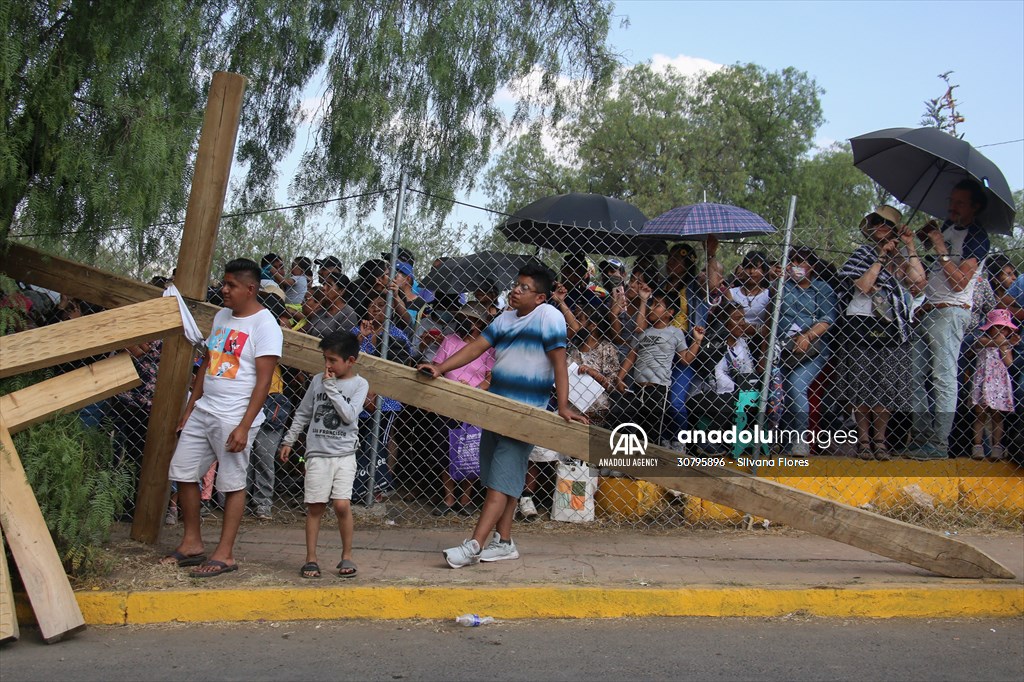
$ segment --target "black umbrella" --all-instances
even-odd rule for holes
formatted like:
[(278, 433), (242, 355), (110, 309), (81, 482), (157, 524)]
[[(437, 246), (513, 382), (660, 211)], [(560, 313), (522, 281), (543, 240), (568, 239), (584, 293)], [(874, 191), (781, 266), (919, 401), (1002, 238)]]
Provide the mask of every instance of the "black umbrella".
[(466, 256), (446, 258), (439, 266), (432, 269), (422, 283), (423, 287), (436, 293), (449, 294), (471, 292), (479, 288), (489, 288), (487, 284), (500, 291), (509, 290), (522, 267), (529, 263), (543, 266), (542, 262), (530, 255), (512, 254), (494, 251), (484, 251)]
[(631, 255), (650, 252), (650, 245), (637, 236), (647, 219), (640, 210), (625, 201), (597, 194), (583, 193), (570, 193), (542, 198), (516, 211), (516, 213), (498, 228), (508, 239), (561, 252), (592, 253), (612, 255)]
[(907, 205), (937, 217), (946, 216), (948, 199), (954, 185), (967, 177), (980, 183), (988, 196), (988, 206), (978, 217), (978, 223), (990, 233), (1011, 234), (1015, 212), (1012, 194), (1003, 175), (996, 165), (966, 142), (936, 128), (889, 128), (851, 138), (854, 165)]

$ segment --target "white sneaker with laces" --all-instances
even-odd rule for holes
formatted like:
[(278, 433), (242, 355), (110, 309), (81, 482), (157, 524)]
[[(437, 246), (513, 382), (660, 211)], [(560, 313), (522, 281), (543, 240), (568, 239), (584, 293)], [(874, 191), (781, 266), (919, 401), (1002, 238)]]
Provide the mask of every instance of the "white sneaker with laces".
[(526, 520), (532, 520), (532, 518), (538, 516), (537, 510), (531, 496), (522, 496), (519, 501), (519, 514)]
[(504, 560), (519, 559), (519, 554), (514, 541), (510, 538), (509, 542), (505, 543), (501, 542), (499, 533), (495, 532), (490, 542), (482, 551), (480, 557), (480, 561), (485, 562), (492, 562)]
[(451, 568), (460, 568), (469, 565), (479, 563), (481, 556), (481, 549), (478, 543), (472, 539), (467, 539), (460, 545), (456, 547), (447, 549), (443, 551), (443, 555), (446, 561)]

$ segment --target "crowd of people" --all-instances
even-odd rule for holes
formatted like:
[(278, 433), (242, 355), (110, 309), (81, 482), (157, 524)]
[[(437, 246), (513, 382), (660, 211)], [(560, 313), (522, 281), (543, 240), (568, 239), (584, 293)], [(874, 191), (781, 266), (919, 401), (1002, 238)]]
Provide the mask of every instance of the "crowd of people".
[[(328, 371), (347, 379), (357, 354), (380, 355), (387, 335), (387, 359), (424, 368), (469, 386), (512, 396), (529, 393), (527, 402), (556, 411), (578, 410), (590, 424), (610, 427), (628, 420), (641, 425), (652, 439), (680, 449), (680, 431), (730, 429), (758, 400), (767, 381), (764, 426), (793, 434), (782, 446), (791, 455), (844, 454), (865, 459), (966, 457), (999, 460), (1024, 451), (1017, 407), (1024, 398), (1024, 353), (1018, 326), (1024, 319), (1024, 279), (1005, 255), (993, 252), (977, 217), (986, 200), (978, 184), (966, 180), (951, 192), (948, 219), (910, 232), (896, 207), (880, 205), (860, 222), (863, 244), (834, 263), (807, 246), (792, 246), (785, 266), (762, 250), (750, 250), (731, 272), (724, 272), (713, 235), (698, 249), (684, 242), (670, 247), (667, 257), (605, 258), (596, 264), (584, 254), (565, 254), (556, 272), (512, 284), (483, 271), (467, 291), (430, 291), (418, 280), (415, 254), (407, 248), (364, 262), (351, 280), (336, 257), (283, 259), (272, 252), (255, 265), (254, 309), (261, 312), (259, 329), (241, 330), (224, 321), (225, 334), (197, 364), (193, 398), (182, 424), (182, 442), (209, 441), (212, 424), (187, 421), (199, 397), (200, 412), (235, 409), (247, 432), (225, 434), (225, 442), (251, 446), (251, 466), (225, 467), (222, 452), (206, 452), (171, 468), (177, 491), (166, 521), (173, 524), (184, 507), (202, 509), (220, 492), (219, 505), (240, 517), (247, 489), (250, 512), (270, 520), (275, 496), (307, 477), (312, 463), (339, 439), (355, 454), (344, 470), (353, 502), (387, 497), (397, 484), (431, 498), (436, 516), (477, 513), (483, 494), (477, 481), (487, 464), (455, 461), (456, 444), (474, 436), (471, 424), (457, 423), (354, 384), (342, 392), (349, 406), (342, 409), (331, 375), (312, 376), (274, 362), (268, 371), (253, 364), (252, 381), (267, 391), (256, 406), (236, 396), (202, 410), (204, 389), (234, 372), (246, 372), (235, 347), (287, 329), (322, 338)], [(564, 332), (565, 361), (576, 382), (585, 378), (596, 395), (568, 406), (545, 369), (542, 400), (494, 372), (504, 334), (517, 334), (504, 314), (530, 293)], [(119, 457), (140, 460), (161, 346), (156, 342), (130, 348), (144, 385), (106, 403)], [(488, 534), (513, 506), (526, 518), (538, 514), (531, 493), (559, 453), (531, 446), (521, 491), (509, 485), (499, 514), (495, 505)], [(249, 261), (232, 261), (221, 284), (210, 288), (209, 301), (231, 308)], [(87, 304), (60, 296), (50, 315), (54, 321), (89, 313)], [(200, 549), (188, 528), (176, 561), (189, 565)], [(211, 570), (230, 570), (230, 556), (220, 547)], [(310, 501), (322, 515), (332, 489)], [(42, 306), (39, 292), (26, 289), (27, 306)], [(708, 442), (693, 447), (715, 452), (727, 446)], [(486, 534), (474, 540), (483, 548), (491, 540)], [(349, 517), (336, 506), (339, 522)]]

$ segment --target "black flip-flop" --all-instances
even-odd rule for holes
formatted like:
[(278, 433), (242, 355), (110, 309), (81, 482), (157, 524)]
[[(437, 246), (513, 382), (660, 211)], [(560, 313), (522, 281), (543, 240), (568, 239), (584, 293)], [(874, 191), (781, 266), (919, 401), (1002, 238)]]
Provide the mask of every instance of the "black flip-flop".
[(210, 566), (216, 568), (216, 570), (210, 571), (200, 571), (194, 570), (190, 572), (190, 576), (194, 578), (204, 578), (217, 576), (226, 573), (238, 570), (238, 563), (229, 565), (223, 562), (216, 560), (207, 560), (200, 565), (199, 568)]
[[(206, 562), (207, 558), (205, 554), (186, 555), (176, 550), (165, 556), (164, 559), (174, 559), (179, 568), (199, 566)], [(162, 564), (169, 565), (169, 562), (161, 561)]]
[[(357, 573), (357, 569), (356, 565), (353, 561), (342, 559), (336, 567), (338, 570), (339, 577), (348, 578), (355, 577)], [(347, 569), (351, 569), (351, 572), (347, 573), (341, 572)]]
[[(320, 578), (322, 574), (319, 565), (315, 562), (307, 562), (300, 570), (301, 578), (310, 579)], [(307, 575), (307, 573), (315, 573), (315, 575)]]

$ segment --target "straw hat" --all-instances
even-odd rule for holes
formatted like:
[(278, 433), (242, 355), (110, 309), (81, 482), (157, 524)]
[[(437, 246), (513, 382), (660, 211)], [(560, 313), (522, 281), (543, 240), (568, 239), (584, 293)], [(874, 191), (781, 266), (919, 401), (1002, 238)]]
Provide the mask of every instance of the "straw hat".
[(866, 215), (860, 223), (859, 228), (863, 232), (868, 222), (868, 218), (873, 215), (877, 216), (891, 224), (894, 228), (902, 223), (902, 213), (890, 205), (881, 205), (872, 212)]

